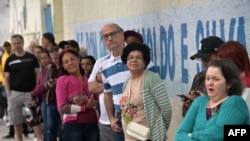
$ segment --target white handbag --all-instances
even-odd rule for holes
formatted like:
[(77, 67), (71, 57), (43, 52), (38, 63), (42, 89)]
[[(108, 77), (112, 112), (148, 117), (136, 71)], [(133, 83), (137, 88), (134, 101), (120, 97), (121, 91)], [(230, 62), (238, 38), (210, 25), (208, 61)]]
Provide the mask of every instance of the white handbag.
[(130, 136), (142, 141), (148, 140), (150, 136), (151, 130), (150, 132), (150, 128), (144, 126), (133, 121), (130, 121), (127, 127), (127, 134)]
[[(141, 141), (145, 141), (149, 139), (150, 137), (150, 135), (151, 131), (149, 127), (144, 127), (146, 126), (137, 123), (133, 121), (130, 121), (127, 127), (126, 131), (128, 135), (137, 139)], [(130, 78), (129, 85), (129, 102), (131, 97), (130, 91), (131, 93), (131, 80)], [(153, 126), (155, 125), (156, 119), (156, 118), (159, 114), (159, 112), (158, 112), (156, 117), (154, 118), (154, 122)]]

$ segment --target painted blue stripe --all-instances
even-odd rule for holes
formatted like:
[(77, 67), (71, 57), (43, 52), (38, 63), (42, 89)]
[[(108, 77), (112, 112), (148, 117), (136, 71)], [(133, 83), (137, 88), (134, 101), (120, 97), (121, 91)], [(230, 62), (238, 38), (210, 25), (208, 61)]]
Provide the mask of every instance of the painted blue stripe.
[(160, 68), (159, 66), (153, 66), (147, 69), (151, 71), (159, 74)]

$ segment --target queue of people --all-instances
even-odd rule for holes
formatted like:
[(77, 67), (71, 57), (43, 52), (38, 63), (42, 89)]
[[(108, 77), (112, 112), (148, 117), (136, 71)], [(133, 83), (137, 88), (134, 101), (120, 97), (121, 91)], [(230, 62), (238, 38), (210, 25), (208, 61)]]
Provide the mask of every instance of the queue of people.
[[(172, 107), (165, 84), (159, 75), (159, 69), (150, 59), (150, 48), (145, 44), (142, 36), (137, 32), (130, 30), (125, 31), (118, 25), (114, 23), (108, 23), (103, 26), (100, 33), (103, 42), (109, 52), (106, 56), (97, 59), (90, 55), (81, 56), (79, 52), (79, 44), (74, 40), (62, 40), (57, 46), (53, 33), (43, 33), (41, 47), (35, 42), (31, 43), (36, 47), (30, 47), (30, 52), (23, 50), (24, 40), (22, 36), (18, 34), (12, 35), (10, 44), (13, 48), (13, 53), (7, 52), (9, 56), (5, 57), (6, 62), (1, 64), (4, 76), (1, 82), (6, 93), (5, 97), (7, 101), (0, 113), (1, 119), (4, 114), (8, 114), (13, 125), (17, 141), (23, 141), (22, 133), (25, 129), (22, 124), (32, 126), (37, 141), (117, 141), (135, 141), (143, 139), (149, 141), (160, 141), (167, 140), (167, 134), (172, 118)], [(187, 94), (181, 96), (183, 104), (182, 111), (183, 118), (175, 136), (175, 141), (192, 140), (203, 141), (208, 140), (223, 141), (223, 126), (234, 124), (240, 125), (249, 124), (250, 86), (250, 63), (247, 52), (243, 45), (236, 41), (225, 41), (215, 36), (211, 36), (201, 40), (201, 50), (189, 58), (201, 60), (205, 70), (195, 75), (191, 88)], [(33, 107), (40, 112), (24, 117), (22, 107)], [(143, 137), (144, 130), (148, 130), (148, 135)], [(35, 121), (27, 121), (31, 116)], [(132, 122), (134, 130), (130, 130)], [(138, 126), (141, 130), (136, 131)]]

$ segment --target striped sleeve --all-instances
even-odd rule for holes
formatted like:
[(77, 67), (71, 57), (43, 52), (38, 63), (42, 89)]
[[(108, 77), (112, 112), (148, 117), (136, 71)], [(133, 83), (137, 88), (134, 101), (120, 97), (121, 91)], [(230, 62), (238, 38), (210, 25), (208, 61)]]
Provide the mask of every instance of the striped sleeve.
[(166, 131), (169, 127), (172, 116), (172, 109), (171, 104), (168, 97), (166, 90), (165, 85), (164, 83), (159, 83), (161, 84), (156, 85), (152, 91), (154, 96), (154, 98), (159, 108), (160, 112), (162, 115), (165, 123), (166, 129)]
[(153, 140), (165, 140), (166, 138), (166, 134), (167, 130), (169, 127), (172, 115), (172, 109), (166, 90), (165, 85), (161, 79), (157, 74), (147, 70), (145, 78), (144, 91), (144, 104), (146, 117), (149, 125), (152, 131), (151, 138)]

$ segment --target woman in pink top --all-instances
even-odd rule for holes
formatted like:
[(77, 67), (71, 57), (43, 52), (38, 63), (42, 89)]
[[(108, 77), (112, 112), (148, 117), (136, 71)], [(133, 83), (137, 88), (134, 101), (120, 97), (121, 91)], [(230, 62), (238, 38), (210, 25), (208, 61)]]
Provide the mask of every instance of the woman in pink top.
[(79, 56), (75, 51), (71, 50), (65, 50), (60, 53), (59, 59), (59, 64), (60, 76), (57, 81), (56, 87), (56, 91), (57, 103), (58, 111), (62, 114), (63, 118), (63, 133), (62, 138), (66, 141), (99, 141), (98, 117), (98, 113), (96, 109), (98, 103), (98, 99), (97, 95), (91, 94), (88, 90), (87, 79), (84, 75), (84, 71), (80, 66), (80, 60)]

